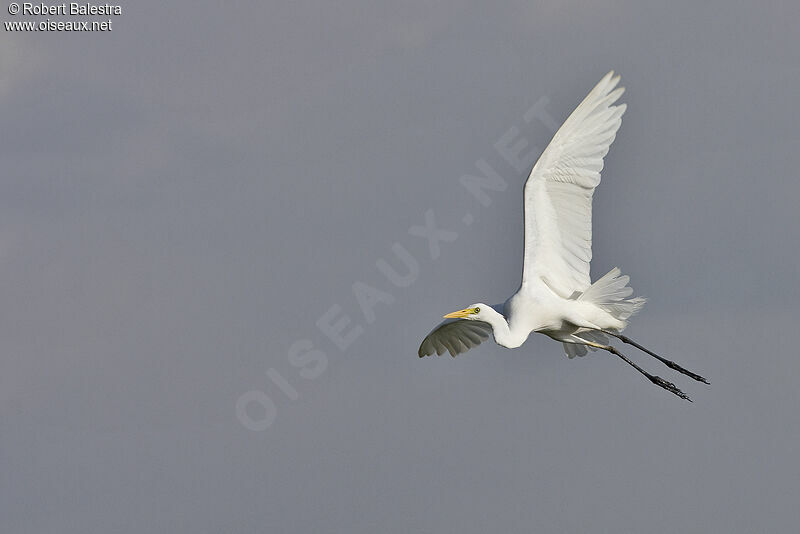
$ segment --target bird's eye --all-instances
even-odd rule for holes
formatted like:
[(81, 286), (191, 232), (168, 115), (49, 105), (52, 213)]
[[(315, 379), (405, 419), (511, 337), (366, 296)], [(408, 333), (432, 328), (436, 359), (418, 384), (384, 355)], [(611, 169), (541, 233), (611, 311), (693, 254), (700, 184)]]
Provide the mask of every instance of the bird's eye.
[(474, 313), (480, 313), (480, 309), (481, 308), (477, 307), (474, 309)]

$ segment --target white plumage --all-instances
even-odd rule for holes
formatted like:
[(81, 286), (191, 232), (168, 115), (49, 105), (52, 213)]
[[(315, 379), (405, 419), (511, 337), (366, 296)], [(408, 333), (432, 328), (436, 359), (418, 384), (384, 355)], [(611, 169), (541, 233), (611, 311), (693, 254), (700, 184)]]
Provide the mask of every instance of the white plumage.
[(522, 286), (526, 286), (531, 281), (545, 277), (551, 287), (566, 298), (576, 291), (583, 291), (591, 284), (589, 268), (592, 255), (592, 199), (594, 190), (600, 182), (603, 160), (621, 124), (621, 117), (627, 107), (623, 104), (616, 106), (611, 105), (624, 93), (623, 87), (612, 91), (620, 79), (609, 72), (597, 85), (562, 125), (535, 165), (526, 183), (524, 192), (525, 220), (525, 249)]
[(617, 103), (625, 88), (616, 88), (620, 78), (611, 71), (597, 84), (561, 126), (534, 166), (524, 188), (524, 231), (525, 236), (522, 281), (519, 290), (502, 305), (491, 306), (479, 303), (452, 313), (423, 340), (419, 350), (419, 357), (447, 352), (454, 356), (480, 344), (491, 332), (499, 345), (509, 348), (519, 347), (533, 331), (563, 342), (565, 354), (570, 357), (586, 355), (587, 350), (603, 349), (615, 354), (656, 384), (687, 400), (687, 396), (672, 384), (646, 372), (608, 343), (608, 336), (613, 336), (642, 350), (683, 374), (707, 383), (705, 379), (655, 354), (620, 334), (626, 328), (628, 319), (642, 308), (646, 300), (641, 297), (629, 298), (634, 291), (627, 285), (630, 278), (615, 268), (592, 284), (590, 277), (590, 264), (592, 257), (592, 201), (594, 190), (600, 182), (603, 160), (616, 136), (626, 105)]

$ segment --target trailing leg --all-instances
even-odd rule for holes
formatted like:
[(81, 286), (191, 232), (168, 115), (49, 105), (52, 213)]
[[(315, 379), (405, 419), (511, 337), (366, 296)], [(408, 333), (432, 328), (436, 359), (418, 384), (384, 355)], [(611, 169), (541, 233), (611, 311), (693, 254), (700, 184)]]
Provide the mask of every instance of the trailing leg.
[(605, 345), (584, 340), (580, 338), (573, 336), (574, 343), (581, 344), (604, 350), (616, 355), (643, 375), (651, 382), (683, 399), (692, 402), (690, 398), (673, 384), (658, 376), (650, 374), (628, 358), (614, 347), (610, 345)]
[(600, 330), (606, 334), (615, 337), (624, 343), (629, 344), (641, 350), (657, 359), (672, 369), (677, 371), (696, 380), (710, 385), (710, 382), (705, 378), (684, 368), (678, 364), (670, 360), (664, 358), (658, 355), (629, 338), (621, 334), (605, 330)]

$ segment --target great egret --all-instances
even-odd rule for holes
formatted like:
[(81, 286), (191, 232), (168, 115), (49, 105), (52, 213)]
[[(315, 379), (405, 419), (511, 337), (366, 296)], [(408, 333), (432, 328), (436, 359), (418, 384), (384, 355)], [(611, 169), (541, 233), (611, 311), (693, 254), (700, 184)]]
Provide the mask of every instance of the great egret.
[(604, 159), (620, 125), (626, 104), (613, 105), (625, 91), (622, 87), (615, 89), (620, 78), (610, 71), (592, 90), (561, 126), (532, 169), (524, 189), (524, 252), (522, 281), (519, 290), (502, 305), (475, 304), (444, 316), (447, 320), (438, 325), (423, 341), (418, 352), (420, 357), (447, 352), (454, 356), (478, 345), (492, 334), (497, 344), (509, 348), (520, 347), (532, 332), (544, 334), (562, 343), (567, 357), (584, 356), (590, 350), (602, 349), (619, 357), (653, 383), (684, 399), (690, 398), (673, 384), (642, 369), (609, 343), (608, 335), (645, 352), (673, 369), (694, 379), (709, 384), (706, 379), (652, 352), (622, 334), (629, 318), (642, 308), (646, 300), (641, 297), (629, 298), (634, 291), (627, 285), (630, 279), (615, 268), (592, 284), (590, 279), (591, 243), (592, 236), (591, 219), (593, 191), (600, 182)]

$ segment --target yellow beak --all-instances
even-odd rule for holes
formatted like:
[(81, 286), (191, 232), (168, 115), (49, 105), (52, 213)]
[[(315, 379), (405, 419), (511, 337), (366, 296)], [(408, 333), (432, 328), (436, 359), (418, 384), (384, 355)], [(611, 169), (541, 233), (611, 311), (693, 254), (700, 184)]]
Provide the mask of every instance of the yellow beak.
[(464, 318), (470, 315), (477, 313), (477, 308), (468, 308), (462, 310), (456, 311), (443, 316), (445, 318)]

